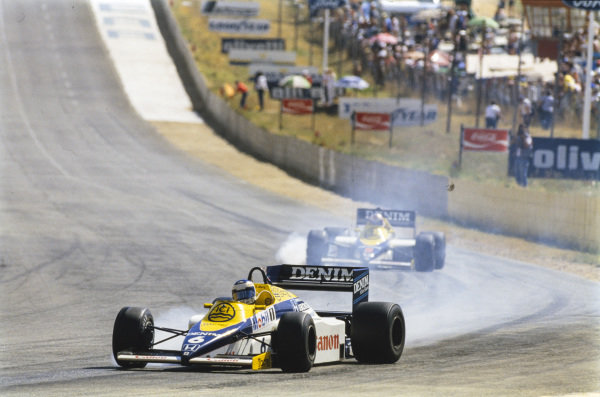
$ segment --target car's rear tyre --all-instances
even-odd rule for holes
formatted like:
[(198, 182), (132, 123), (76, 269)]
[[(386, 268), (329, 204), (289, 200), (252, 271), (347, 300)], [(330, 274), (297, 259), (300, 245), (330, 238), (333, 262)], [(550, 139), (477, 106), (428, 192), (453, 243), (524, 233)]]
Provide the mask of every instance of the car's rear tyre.
[(446, 243), (445, 234), (442, 232), (437, 231), (428, 232), (434, 237), (434, 268), (438, 270), (443, 268), (445, 264), (446, 247)]
[(154, 338), (154, 324), (153, 317), (149, 310), (145, 308), (133, 307), (123, 307), (116, 317), (113, 329), (112, 346), (113, 356), (119, 366), (127, 368), (143, 368), (147, 363), (122, 361), (117, 359), (118, 352), (125, 350), (138, 351), (148, 351), (152, 345)]
[(433, 271), (435, 264), (435, 241), (434, 236), (430, 233), (421, 233), (417, 236), (416, 241), (414, 255), (415, 270), (422, 272), (429, 272)]
[(351, 341), (353, 353), (357, 361), (367, 363), (394, 363), (401, 357), (405, 342), (405, 322), (402, 311), (399, 305), (389, 302), (365, 302), (358, 305), (353, 312), (351, 327)]
[(308, 372), (311, 368), (314, 362), (316, 354), (316, 330), (314, 322), (312, 318), (309, 314), (301, 312), (290, 312), (282, 315), (275, 335), (276, 343), (276, 349), (278, 364), (284, 372)]
[(307, 265), (318, 266), (322, 264), (322, 258), (326, 255), (327, 251), (328, 242), (327, 241), (327, 233), (322, 230), (311, 230), (308, 235), (307, 240), (306, 263)]

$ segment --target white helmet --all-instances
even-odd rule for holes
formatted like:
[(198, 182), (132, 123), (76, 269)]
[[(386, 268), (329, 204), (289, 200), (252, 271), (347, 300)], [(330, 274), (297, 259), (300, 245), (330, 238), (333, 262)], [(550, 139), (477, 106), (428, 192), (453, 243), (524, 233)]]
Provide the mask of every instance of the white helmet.
[(232, 296), (234, 300), (249, 304), (255, 303), (256, 293), (254, 283), (249, 280), (243, 279), (235, 282), (232, 289)]

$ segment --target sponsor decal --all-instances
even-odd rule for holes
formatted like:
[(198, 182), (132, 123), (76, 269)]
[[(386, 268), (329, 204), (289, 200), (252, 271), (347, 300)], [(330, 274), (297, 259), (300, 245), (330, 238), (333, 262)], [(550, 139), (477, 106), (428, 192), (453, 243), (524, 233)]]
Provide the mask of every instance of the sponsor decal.
[(293, 64), (296, 60), (296, 53), (292, 51), (264, 51), (249, 49), (230, 49), (229, 54), (229, 60), (231, 64), (243, 65), (255, 62), (260, 62), (278, 64)]
[[(533, 152), (530, 160), (529, 175), (533, 177), (549, 178), (580, 179), (590, 179), (600, 180), (600, 141), (590, 139), (586, 140), (578, 139), (552, 138), (543, 138), (533, 137)], [(511, 147), (510, 166), (510, 172), (512, 173), (514, 169), (512, 165), (514, 161), (514, 151)]]
[(414, 227), (415, 223), (416, 216), (414, 211), (396, 210), (390, 210), (370, 209), (358, 208), (357, 211), (357, 225), (364, 225), (367, 219), (371, 217), (373, 214), (378, 213), (382, 214), (390, 223), (393, 227)]
[(258, 15), (260, 7), (259, 3), (253, 2), (237, 2), (225, 1), (203, 0), (201, 4), (201, 13), (204, 15), (226, 15), (240, 17), (253, 17)]
[(587, 10), (600, 10), (600, 0), (563, 0), (562, 2), (569, 7)]
[(361, 295), (368, 291), (369, 287), (369, 276), (367, 273), (365, 276), (355, 282), (353, 286), (355, 295)]
[(212, 308), (208, 315), (208, 321), (215, 322), (224, 322), (232, 320), (236, 316), (236, 311), (234, 307), (228, 303), (222, 302)]
[(309, 9), (312, 17), (318, 10), (323, 9), (334, 9), (345, 6), (347, 4), (347, 0), (309, 0)]
[(415, 107), (401, 107), (394, 110), (391, 115), (392, 123), (393, 126), (413, 126), (422, 124), (427, 124), (435, 122), (437, 118), (437, 105), (433, 104), (426, 104), (421, 111), (421, 106)]
[(332, 267), (309, 267), (311, 266), (302, 267), (292, 266), (290, 280), (320, 281), (321, 282), (325, 281), (334, 282), (352, 282), (353, 280), (352, 268)]
[(417, 99), (407, 98), (366, 98), (340, 97), (339, 100), (338, 114), (340, 119), (350, 119), (353, 112), (390, 113), (399, 108), (413, 108), (420, 112), (421, 101)]
[(188, 336), (206, 336), (215, 337), (219, 335), (219, 334), (213, 332), (197, 331), (196, 332), (192, 332), (188, 333)]
[(317, 342), (317, 351), (323, 351), (338, 350), (340, 345), (339, 337), (338, 333), (334, 335), (329, 335), (319, 336)]
[(303, 302), (298, 302), (296, 306), (296, 311), (302, 312), (304, 311), (308, 311), (311, 309), (309, 305), (307, 303)]
[(217, 18), (209, 18), (209, 30), (211, 31), (223, 33), (248, 34), (268, 34), (270, 30), (270, 20), (262, 20), (256, 19), (248, 20)]
[(272, 99), (320, 99), (324, 94), (324, 90), (320, 87), (313, 87), (309, 89), (300, 88), (284, 87), (277, 87), (275, 86), (270, 89), (270, 94)]
[(269, 307), (269, 308), (255, 315), (251, 318), (252, 330), (256, 331), (266, 326), (270, 323), (276, 320), (276, 312), (274, 307)]
[(481, 151), (504, 152), (508, 151), (509, 141), (509, 131), (507, 130), (490, 129), (468, 128), (463, 128), (463, 150), (468, 151)]
[(282, 99), (282, 112), (292, 114), (313, 114), (313, 99)]
[[(285, 51), (285, 41), (279, 38), (269, 39), (257, 39), (235, 38), (221, 38), (221, 53), (228, 53), (231, 49), (243, 50), (266, 51)], [(265, 73), (267, 79), (270, 77)], [(249, 74), (253, 75), (256, 73), (251, 73)]]
[[(200, 348), (200, 345), (196, 344), (184, 344), (183, 351), (186, 352), (194, 352)], [(198, 342), (192, 342), (190, 339), (190, 342), (195, 343), (200, 343), (204, 340), (202, 337), (202, 341)], [(194, 339), (196, 339), (195, 337)]]
[(390, 130), (390, 123), (391, 119), (390, 114), (386, 113), (378, 113), (356, 112), (355, 115), (354, 125), (354, 129), (359, 130)]

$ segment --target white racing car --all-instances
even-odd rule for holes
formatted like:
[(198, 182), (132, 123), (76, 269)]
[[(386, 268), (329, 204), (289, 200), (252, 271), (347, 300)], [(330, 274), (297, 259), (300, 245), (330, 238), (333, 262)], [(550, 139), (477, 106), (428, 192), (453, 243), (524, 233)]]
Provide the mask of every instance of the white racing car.
[[(190, 317), (188, 329), (180, 330), (155, 325), (153, 317), (148, 309), (139, 307), (123, 307), (117, 316), (113, 328), (112, 351), (117, 364), (124, 368), (143, 368), (148, 363), (162, 363), (219, 368), (245, 368), (257, 370), (280, 368), (285, 372), (307, 372), (315, 364), (335, 363), (351, 358), (364, 363), (392, 364), (400, 358), (405, 344), (405, 323), (400, 305), (390, 302), (368, 302), (369, 268), (281, 265), (267, 267), (266, 272), (260, 268), (253, 268), (247, 278), (233, 284), (232, 297), (222, 297), (204, 305), (209, 309), (208, 313)], [(306, 302), (283, 287), (293, 289), (352, 292), (352, 312), (339, 312), (315, 310)], [(176, 337), (184, 337), (179, 350), (166, 350), (161, 348), (165, 342)], [(160, 331), (172, 335), (155, 342), (155, 331)], [(254, 272), (262, 273), (262, 283), (253, 282)]]
[(414, 211), (373, 209), (359, 208), (357, 212), (356, 229), (333, 227), (327, 227), (322, 230), (311, 230), (308, 235), (307, 241), (306, 264), (311, 265), (354, 265), (384, 268), (402, 268), (425, 272), (443, 268), (445, 261), (445, 235), (441, 232), (422, 232), (416, 235), (416, 215)]

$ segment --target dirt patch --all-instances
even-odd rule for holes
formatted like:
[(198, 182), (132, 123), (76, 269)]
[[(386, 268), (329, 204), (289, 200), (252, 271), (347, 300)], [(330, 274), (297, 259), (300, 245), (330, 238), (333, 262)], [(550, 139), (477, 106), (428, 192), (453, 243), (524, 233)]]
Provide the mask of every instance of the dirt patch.
[[(277, 194), (291, 198), (329, 211), (340, 217), (346, 217), (355, 213), (355, 209), (362, 206), (374, 206), (373, 204), (351, 200), (293, 178), (283, 171), (271, 164), (259, 161), (252, 157), (239, 151), (205, 124), (154, 123), (155, 128), (168, 141), (181, 150), (207, 163), (212, 164), (230, 173), (235, 177)], [(450, 244), (486, 254), (514, 259), (574, 274), (595, 281), (600, 281), (600, 256), (535, 243), (518, 238), (483, 232), (436, 220), (420, 217), (418, 229), (431, 229), (444, 231)]]

